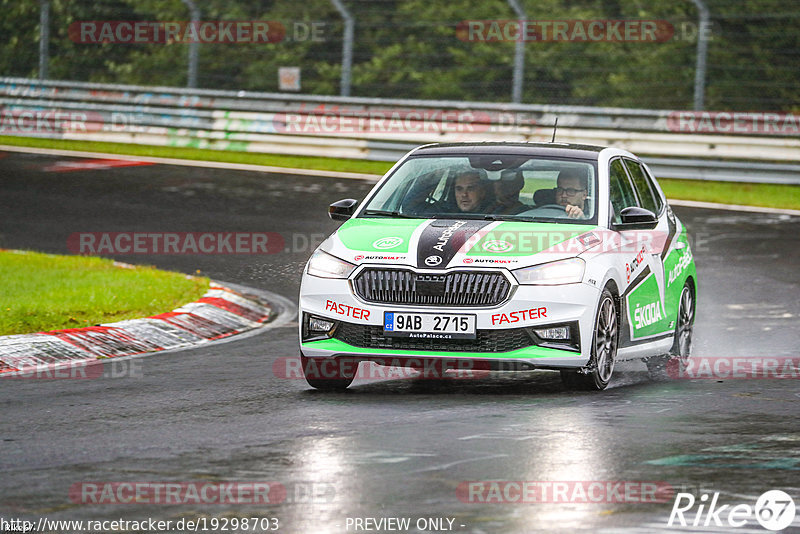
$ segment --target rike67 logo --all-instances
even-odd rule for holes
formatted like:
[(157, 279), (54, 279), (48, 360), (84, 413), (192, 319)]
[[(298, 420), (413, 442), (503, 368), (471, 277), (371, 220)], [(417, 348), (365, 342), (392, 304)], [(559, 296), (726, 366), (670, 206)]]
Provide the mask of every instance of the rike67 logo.
[(677, 493), (667, 525), (671, 527), (715, 527), (738, 528), (746, 526), (753, 526), (753, 522), (757, 521), (763, 528), (772, 531), (784, 530), (793, 523), (796, 511), (795, 504), (791, 496), (780, 490), (771, 490), (762, 494), (756, 501), (754, 506), (744, 503), (732, 505), (719, 503), (719, 491), (711, 495), (703, 493), (698, 499), (691, 493)]

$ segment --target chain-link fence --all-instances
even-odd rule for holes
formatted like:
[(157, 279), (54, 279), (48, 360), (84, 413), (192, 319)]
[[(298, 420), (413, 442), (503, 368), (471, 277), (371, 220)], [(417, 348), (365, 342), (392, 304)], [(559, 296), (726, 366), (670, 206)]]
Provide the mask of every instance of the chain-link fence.
[(67, 80), (184, 87), (378, 97), (625, 107), (657, 109), (692, 109), (798, 111), (800, 107), (800, 4), (784, 0), (485, 0), (309, 0), (305, 1), (185, 0), (0, 0), (3, 15), (0, 26), (8, 38), (0, 46), (0, 75)]

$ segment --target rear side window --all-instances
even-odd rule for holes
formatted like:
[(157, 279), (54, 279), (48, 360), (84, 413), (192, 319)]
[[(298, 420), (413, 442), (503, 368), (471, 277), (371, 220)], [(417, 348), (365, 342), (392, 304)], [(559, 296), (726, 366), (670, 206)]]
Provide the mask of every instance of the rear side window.
[(644, 170), (639, 163), (625, 158), (626, 166), (631, 176), (640, 200), (641, 207), (646, 209), (656, 214), (660, 213), (661, 205), (660, 198), (648, 179)]
[(621, 160), (615, 158), (610, 165), (610, 198), (613, 209), (612, 222), (617, 223), (621, 223), (621, 210), (627, 207), (637, 206), (637, 200), (627, 175), (623, 167)]

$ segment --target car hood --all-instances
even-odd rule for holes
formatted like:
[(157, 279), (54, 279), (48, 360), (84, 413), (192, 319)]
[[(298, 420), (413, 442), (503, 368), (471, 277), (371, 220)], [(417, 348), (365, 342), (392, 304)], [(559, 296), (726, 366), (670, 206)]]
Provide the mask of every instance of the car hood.
[(347, 221), (328, 239), (321, 245), (322, 249), (346, 261), (356, 264), (384, 264), (431, 269), (443, 269), (457, 267), (504, 267), (511, 269), (544, 263), (578, 255), (601, 242), (594, 236), (599, 227), (592, 225), (516, 222), (452, 219), (404, 219), (358, 218)]

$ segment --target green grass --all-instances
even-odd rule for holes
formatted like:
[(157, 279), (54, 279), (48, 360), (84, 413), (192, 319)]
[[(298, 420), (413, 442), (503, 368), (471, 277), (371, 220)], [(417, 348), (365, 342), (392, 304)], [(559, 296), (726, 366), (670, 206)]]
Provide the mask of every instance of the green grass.
[[(392, 163), (372, 161), (302, 156), (295, 156), (222, 151), (205, 149), (151, 146), (130, 144), (31, 138), (12, 136), (0, 136), (0, 144), (69, 150), (74, 150), (143, 156), (253, 164), (279, 167), (342, 171), (382, 175), (391, 167)], [(800, 187), (789, 185), (756, 184), (668, 179), (658, 179), (667, 197), (673, 199), (694, 200), (728, 204), (736, 204), (794, 209), (800, 209)]]
[(29, 252), (0, 251), (0, 277), (3, 289), (0, 293), (0, 335), (18, 334), (59, 329), (74, 328), (149, 316), (168, 311), (195, 300), (204, 294), (210, 284), (208, 278), (188, 277), (184, 274), (162, 271), (151, 267), (119, 268), (111, 260), (81, 256), (61, 256)]
[(789, 209), (800, 209), (800, 186), (792, 185), (740, 183), (668, 179), (659, 179), (658, 181), (667, 198), (731, 204), (759, 206)]
[(114, 154), (223, 162), (294, 168), (341, 171), (382, 175), (391, 167), (392, 163), (384, 162), (318, 157), (252, 153), (193, 148), (143, 145), (120, 143), (33, 138), (14, 136), (0, 136), (0, 144), (20, 146), (106, 153)]

